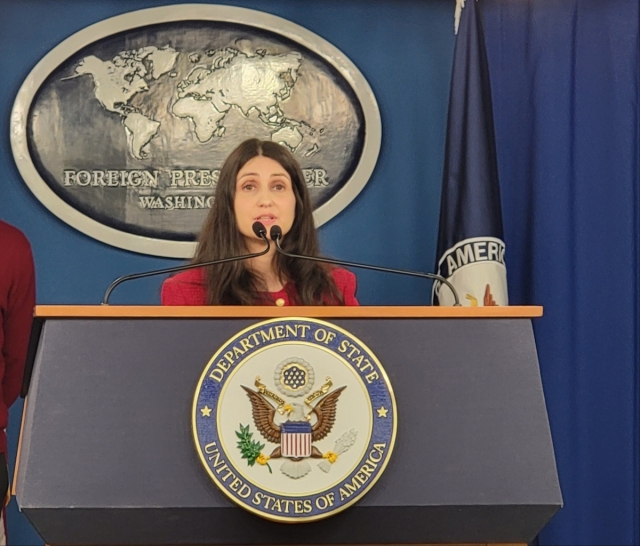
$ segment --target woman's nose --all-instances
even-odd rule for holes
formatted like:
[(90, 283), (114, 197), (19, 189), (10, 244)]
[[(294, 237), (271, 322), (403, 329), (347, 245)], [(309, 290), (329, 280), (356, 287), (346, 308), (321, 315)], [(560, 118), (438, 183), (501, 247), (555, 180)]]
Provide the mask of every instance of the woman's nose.
[(258, 194), (258, 204), (261, 206), (270, 206), (273, 202), (272, 198), (271, 193), (268, 189), (261, 189)]

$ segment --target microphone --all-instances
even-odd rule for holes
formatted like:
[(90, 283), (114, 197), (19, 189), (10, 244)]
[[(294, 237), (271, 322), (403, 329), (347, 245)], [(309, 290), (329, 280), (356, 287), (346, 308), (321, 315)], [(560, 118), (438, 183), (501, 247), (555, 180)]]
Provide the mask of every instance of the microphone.
[(252, 226), (253, 232), (267, 244), (266, 248), (260, 252), (205, 262), (201, 263), (184, 265), (138, 273), (121, 276), (111, 283), (107, 289), (103, 298), (102, 305), (107, 305), (111, 292), (120, 284), (127, 281), (157, 275), (182, 271), (195, 268), (203, 267), (236, 261), (262, 256), (268, 253), (271, 245), (267, 235), (267, 231), (264, 225), (260, 222), (255, 222)]
[(411, 276), (431, 279), (436, 280), (448, 286), (452, 293), (455, 301), (454, 306), (461, 306), (457, 292), (453, 285), (449, 281), (443, 277), (435, 274), (395, 269), (365, 264), (344, 261), (320, 257), (305, 256), (293, 254), (286, 252), (281, 248), (280, 241), (282, 237), (282, 231), (279, 225), (273, 225), (270, 230), (270, 238), (275, 244), (277, 251), (285, 256), (292, 258), (304, 259), (314, 261), (377, 271)]

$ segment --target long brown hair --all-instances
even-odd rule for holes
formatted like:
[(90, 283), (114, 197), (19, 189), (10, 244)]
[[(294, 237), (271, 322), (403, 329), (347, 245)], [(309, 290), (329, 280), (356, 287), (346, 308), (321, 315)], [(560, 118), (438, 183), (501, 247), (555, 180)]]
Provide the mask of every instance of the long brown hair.
[[(214, 194), (214, 202), (201, 230), (198, 247), (193, 263), (199, 263), (248, 253), (243, 237), (237, 227), (234, 206), (237, 174), (248, 161), (257, 156), (264, 156), (278, 162), (290, 176), (295, 197), (295, 216), (291, 230), (281, 239), (281, 246), (286, 252), (311, 256), (319, 256), (319, 245), (313, 220), (311, 204), (300, 165), (286, 148), (274, 142), (251, 139), (239, 145), (228, 157), (221, 169)], [(278, 253), (275, 257), (275, 268), (280, 277), (290, 282), (285, 286), (292, 303), (304, 305), (344, 305), (343, 298), (334, 283), (328, 267), (313, 261), (288, 258)], [(244, 260), (205, 268), (205, 282), (208, 303), (212, 305), (250, 305), (269, 303), (267, 294), (259, 290), (261, 282), (257, 275), (248, 268)]]

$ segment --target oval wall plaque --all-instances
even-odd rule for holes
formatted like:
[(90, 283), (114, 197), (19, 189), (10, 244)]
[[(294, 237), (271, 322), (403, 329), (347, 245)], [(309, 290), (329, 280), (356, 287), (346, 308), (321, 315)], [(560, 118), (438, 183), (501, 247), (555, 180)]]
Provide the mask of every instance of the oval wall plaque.
[(373, 172), (381, 144), (380, 114), (372, 90), (362, 74), (344, 54), (317, 35), (289, 21), (262, 12), (227, 6), (188, 4), (147, 9), (120, 15), (87, 27), (59, 44), (34, 67), (18, 93), (11, 115), (11, 144), (17, 166), (28, 187), (51, 212), (83, 233), (108, 244), (145, 254), (182, 258), (193, 256), (196, 236), (207, 212), (222, 161), (242, 141), (253, 136), (288, 146), (302, 166), (313, 203), (316, 225), (321, 225), (344, 209), (360, 192)]

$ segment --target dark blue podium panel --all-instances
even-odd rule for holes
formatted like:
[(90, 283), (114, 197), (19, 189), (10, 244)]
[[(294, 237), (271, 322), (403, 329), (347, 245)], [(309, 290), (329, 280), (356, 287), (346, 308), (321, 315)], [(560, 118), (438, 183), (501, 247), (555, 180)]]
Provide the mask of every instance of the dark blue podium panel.
[(223, 544), (524, 543), (532, 539), (562, 504), (530, 319), (351, 319), (329, 320), (360, 338), (378, 357), (391, 379), (398, 405), (398, 436), (391, 462), (375, 487), (355, 506), (323, 521), (291, 525), (268, 522), (235, 506), (216, 488), (198, 459), (191, 430), (191, 409), (196, 385), (209, 359), (228, 338), (260, 320), (256, 319), (49, 319), (43, 327), (28, 396), (16, 487), (19, 506), (48, 544)]

